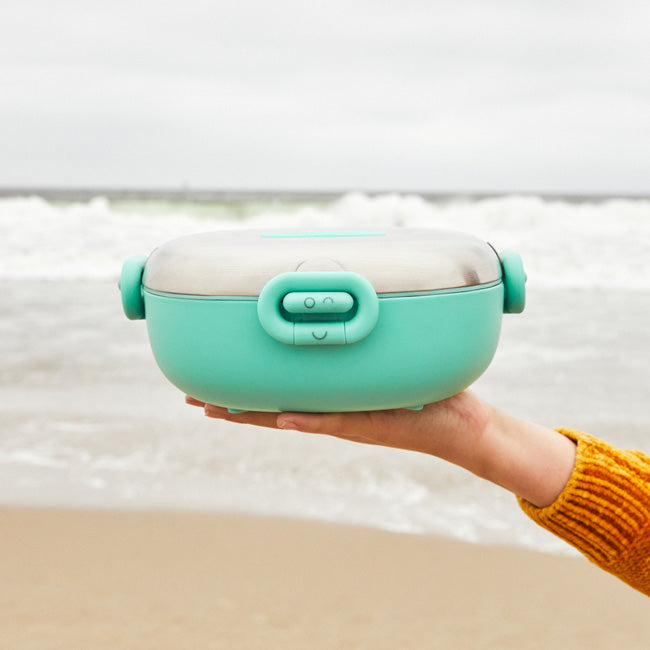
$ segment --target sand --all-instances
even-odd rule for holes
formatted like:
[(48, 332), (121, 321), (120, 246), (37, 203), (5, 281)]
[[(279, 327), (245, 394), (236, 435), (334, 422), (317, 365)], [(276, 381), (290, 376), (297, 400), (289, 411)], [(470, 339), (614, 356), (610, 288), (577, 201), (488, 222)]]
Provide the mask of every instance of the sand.
[(647, 648), (650, 641), (650, 600), (579, 558), (554, 556), (520, 549), (478, 546), (433, 537), (398, 534), (357, 527), (237, 515), (160, 512), (123, 512), (6, 508), (0, 509), (1, 542), (0, 619), (0, 649), (84, 648), (175, 649), (349, 649), (503, 649), (563, 648), (578, 649)]

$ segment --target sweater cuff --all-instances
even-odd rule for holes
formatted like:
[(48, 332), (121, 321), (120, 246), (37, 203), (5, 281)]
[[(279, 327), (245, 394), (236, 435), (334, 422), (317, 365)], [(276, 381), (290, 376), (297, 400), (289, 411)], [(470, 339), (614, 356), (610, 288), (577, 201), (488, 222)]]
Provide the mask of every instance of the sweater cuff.
[(619, 560), (639, 539), (641, 529), (648, 527), (648, 470), (647, 459), (640, 458), (638, 452), (620, 450), (583, 432), (559, 428), (558, 432), (577, 443), (576, 461), (574, 470), (566, 486), (553, 504), (540, 509), (519, 496), (518, 501), (525, 513), (538, 524), (565, 540), (598, 565), (607, 570), (615, 570)]

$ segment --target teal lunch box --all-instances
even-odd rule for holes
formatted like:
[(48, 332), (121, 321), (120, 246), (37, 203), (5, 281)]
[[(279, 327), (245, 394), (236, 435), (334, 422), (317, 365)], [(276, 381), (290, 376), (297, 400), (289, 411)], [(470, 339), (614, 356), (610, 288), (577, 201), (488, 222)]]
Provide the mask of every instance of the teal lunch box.
[(456, 394), (477, 379), (491, 362), (499, 339), (502, 313), (522, 312), (525, 301), (525, 276), (519, 255), (510, 251), (498, 255), (489, 244), (466, 234), (441, 230), (396, 228), (380, 232), (283, 232), (251, 230), (213, 232), (178, 238), (155, 249), (148, 258), (136, 255), (125, 262), (120, 281), (123, 309), (130, 319), (146, 318), (150, 342), (156, 361), (167, 378), (181, 390), (199, 400), (239, 411), (352, 411), (418, 407)]

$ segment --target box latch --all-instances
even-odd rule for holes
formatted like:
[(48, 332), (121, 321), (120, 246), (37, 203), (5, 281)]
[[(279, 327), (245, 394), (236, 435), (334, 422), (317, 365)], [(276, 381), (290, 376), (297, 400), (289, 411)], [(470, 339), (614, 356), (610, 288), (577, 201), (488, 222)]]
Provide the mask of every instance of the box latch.
[(375, 326), (378, 315), (378, 299), (373, 287), (363, 276), (348, 272), (294, 272), (275, 276), (261, 291), (258, 302), (258, 316), (265, 331), (274, 338), (284, 343), (295, 345), (337, 345), (354, 343), (366, 337)]

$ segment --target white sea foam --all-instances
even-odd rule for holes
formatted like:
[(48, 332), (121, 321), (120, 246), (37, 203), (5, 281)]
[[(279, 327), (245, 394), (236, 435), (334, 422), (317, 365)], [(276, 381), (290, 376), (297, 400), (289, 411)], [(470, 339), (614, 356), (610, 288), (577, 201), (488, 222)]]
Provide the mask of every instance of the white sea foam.
[(272, 202), (255, 204), (242, 211), (241, 207), (215, 204), (211, 206), (154, 202), (112, 203), (100, 196), (87, 202), (56, 204), (37, 197), (0, 199), (0, 279), (113, 279), (118, 277), (122, 261), (134, 253), (149, 253), (158, 245), (179, 236), (208, 230), (256, 227), (302, 229), (331, 227), (376, 228), (397, 227), (428, 227), (453, 229), (472, 233), (489, 241), (499, 250), (509, 248), (518, 251), (524, 259), (531, 288), (609, 288), (650, 289), (650, 201), (625, 199), (579, 203), (520, 196), (441, 202), (428, 201), (418, 196), (390, 194), (374, 197), (352, 192), (331, 203), (308, 203), (279, 207)]

